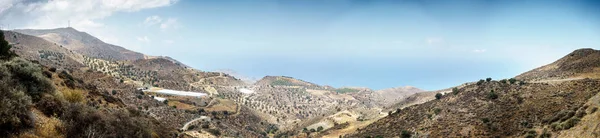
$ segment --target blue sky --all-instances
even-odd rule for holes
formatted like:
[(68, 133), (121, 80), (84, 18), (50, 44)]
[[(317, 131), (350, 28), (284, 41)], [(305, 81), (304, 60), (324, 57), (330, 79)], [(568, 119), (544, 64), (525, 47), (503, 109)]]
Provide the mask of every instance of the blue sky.
[[(88, 3), (79, 1), (61, 1), (68, 4), (53, 2), (39, 2), (48, 6), (41, 8), (55, 10), (54, 14), (11, 11), (28, 7), (26, 2), (21, 1), (22, 7), (18, 7), (18, 2), (6, 4), (9, 10), (0, 11), (0, 22), (12, 22), (16, 28), (49, 28), (64, 27), (64, 20), (75, 22), (74, 28), (88, 32), (108, 42), (150, 55), (163, 55), (172, 57), (200, 70), (230, 69), (247, 76), (258, 78), (268, 75), (284, 75), (334, 87), (349, 86), (361, 86), (379, 89), (409, 85), (428, 90), (442, 89), (488, 77), (497, 78), (509, 78), (529, 70), (552, 62), (578, 48), (600, 48), (599, 2), (593, 1), (562, 0), (556, 1), (547, 0), (541, 1), (505, 0), (494, 1), (474, 0), (445, 1), (441, 0), (391, 0), (387, 1), (345, 0), (304, 0), (300, 1), (280, 0), (234, 0), (228, 1), (206, 0), (152, 0), (145, 3)], [(89, 9), (103, 9), (109, 13), (97, 13), (92, 10), (78, 13), (68, 12), (72, 5), (101, 5)], [(20, 13), (37, 20), (31, 21), (18, 19)]]

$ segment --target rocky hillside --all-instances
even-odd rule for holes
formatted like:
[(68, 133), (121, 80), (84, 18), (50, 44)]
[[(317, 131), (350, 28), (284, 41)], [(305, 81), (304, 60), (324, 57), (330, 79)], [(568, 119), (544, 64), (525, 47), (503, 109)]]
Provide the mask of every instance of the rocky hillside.
[(398, 136), (407, 137), (413, 136), (420, 137), (546, 137), (556, 136), (569, 137), (576, 136), (597, 137), (600, 132), (597, 125), (582, 122), (582, 120), (593, 121), (598, 121), (597, 112), (600, 80), (591, 77), (587, 79), (572, 79), (572, 77), (586, 76), (590, 73), (594, 74), (598, 64), (598, 58), (593, 59), (600, 51), (589, 49), (580, 49), (553, 63), (518, 76), (519, 79), (480, 81), (463, 86), (453, 92), (440, 95), (439, 99), (408, 107), (398, 111), (346, 137), (375, 137), (379, 136), (388, 137)]
[(550, 64), (540, 67), (524, 73), (515, 77), (518, 79), (529, 80), (554, 79), (577, 78), (589, 78), (591, 77), (596, 78), (600, 77), (600, 51), (592, 49), (587, 48), (585, 49), (579, 49)]
[(69, 28), (45, 29), (46, 30), (36, 29), (12, 30), (24, 34), (25, 34), (39, 37), (62, 46), (86, 56), (91, 57), (98, 58), (106, 60), (130, 60), (141, 59), (145, 56), (143, 54), (126, 49), (122, 47), (106, 43), (95, 37), (90, 35), (87, 33), (78, 31), (73, 28), (67, 27)]
[[(223, 135), (245, 137), (256, 137), (265, 136), (260, 132), (272, 131), (273, 125), (263, 121), (245, 107), (240, 107), (231, 111), (223, 108), (225, 104), (213, 102), (210, 106), (202, 105), (187, 107), (182, 102), (191, 103), (195, 101), (203, 102), (202, 99), (193, 98), (171, 97), (172, 102), (159, 101), (153, 98), (157, 95), (150, 95), (139, 90), (140, 84), (127, 82), (132, 80), (146, 77), (155, 79), (158, 86), (178, 88), (187, 84), (186, 89), (196, 82), (210, 86), (229, 85), (229, 80), (236, 81), (236, 79), (225, 74), (213, 72), (202, 72), (181, 66), (171, 60), (159, 58), (117, 61), (111, 61), (85, 56), (38, 37), (7, 31), (5, 37), (12, 46), (12, 50), (19, 57), (18, 64), (23, 63), (28, 71), (36, 71), (36, 81), (43, 80), (42, 75), (49, 79), (52, 83), (54, 91), (49, 91), (51, 100), (31, 101), (34, 105), (39, 104), (49, 104), (22, 113), (32, 114), (35, 120), (43, 120), (34, 122), (16, 130), (2, 131), (0, 136), (37, 137), (83, 137), (80, 135), (96, 135), (102, 137), (170, 137), (192, 135), (191, 132), (201, 132), (206, 135), (215, 136)], [(185, 124), (203, 116), (211, 118), (215, 121), (191, 125), (186, 132), (178, 132)], [(45, 86), (38, 82), (26, 81), (20, 83), (25, 88), (36, 86), (40, 87)], [(14, 82), (11, 76), (16, 76), (9, 74), (0, 76), (4, 82)], [(0, 66), (11, 64), (18, 61), (0, 61)], [(37, 66), (38, 64), (43, 67), (41, 72), (27, 66)], [(62, 113), (63, 108), (79, 114)], [(2, 73), (11, 73), (7, 71), (1, 66)], [(127, 121), (118, 123), (114, 120)], [(10, 127), (1, 123), (2, 127)], [(129, 129), (120, 129), (125, 126)], [(79, 61), (73, 58), (81, 58)], [(7, 68), (12, 70), (12, 66)], [(212, 97), (207, 99), (216, 99)]]

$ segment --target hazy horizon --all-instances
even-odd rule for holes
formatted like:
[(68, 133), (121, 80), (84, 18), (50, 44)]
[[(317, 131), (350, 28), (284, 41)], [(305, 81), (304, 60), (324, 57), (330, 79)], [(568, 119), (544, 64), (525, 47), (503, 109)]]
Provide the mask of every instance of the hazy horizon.
[(66, 27), (68, 23), (76, 29), (87, 32), (106, 42), (150, 55), (169, 56), (199, 70), (212, 71), (220, 69), (231, 69), (243, 75), (259, 79), (266, 75), (279, 76), (288, 76), (319, 84), (337, 87), (348, 86), (358, 86), (381, 89), (408, 85), (427, 90), (442, 89), (489, 77), (496, 79), (509, 78), (543, 65), (548, 64), (579, 48), (600, 48), (599, 20), (598, 1), (411, 1), (355, 1), (351, 0), (327, 1), (285, 1), (277, 0), (255, 1), (215, 1), (157, 0), (134, 3), (107, 3), (89, 0), (73, 1), (17, 1), (0, 1), (0, 20), (2, 25), (10, 28), (33, 29)]

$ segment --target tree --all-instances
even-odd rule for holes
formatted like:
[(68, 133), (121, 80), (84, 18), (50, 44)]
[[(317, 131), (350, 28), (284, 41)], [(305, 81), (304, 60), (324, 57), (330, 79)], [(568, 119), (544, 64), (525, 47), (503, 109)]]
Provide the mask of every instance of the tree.
[(437, 93), (435, 96), (436, 99), (441, 99), (443, 95), (441, 93)]
[(456, 87), (452, 89), (452, 93), (455, 95), (459, 94), (458, 93), (458, 87), (457, 89)]
[(480, 85), (482, 84), (486, 81), (482, 79), (481, 79), (475, 84)]
[(486, 78), (486, 82), (490, 82), (492, 79), (493, 78)]
[(517, 80), (515, 78), (510, 78), (508, 81), (511, 83), (509, 84), (514, 84)]
[(318, 132), (319, 130), (319, 132), (323, 130), (324, 128), (321, 126), (320, 125), (317, 129)]
[(506, 79), (503, 79), (498, 82), (505, 84), (507, 81)]
[(9, 43), (3, 38), (5, 38), (4, 33), (4, 32), (0, 30), (0, 58), (4, 59), (8, 59), (14, 55), (10, 50), (10, 48), (13, 46), (9, 45)]
[(497, 99), (498, 97), (498, 96), (492, 89), (489, 94), (488, 92), (488, 97), (487, 95), (488, 99)]

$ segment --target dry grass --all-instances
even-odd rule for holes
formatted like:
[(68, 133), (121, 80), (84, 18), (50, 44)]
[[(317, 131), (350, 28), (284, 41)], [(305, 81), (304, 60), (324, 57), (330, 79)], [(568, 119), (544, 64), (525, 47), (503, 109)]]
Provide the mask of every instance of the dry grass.
[(82, 90), (78, 89), (63, 89), (62, 91), (61, 89), (64, 98), (71, 103), (80, 103), (84, 102), (86, 96), (86, 92)]
[(16, 137), (23, 138), (62, 138), (66, 137), (60, 133), (65, 131), (62, 123), (59, 119), (52, 117), (46, 117), (42, 112), (37, 110), (33, 110), (33, 113), (36, 121), (35, 126), (35, 128), (28, 132), (20, 134)]

